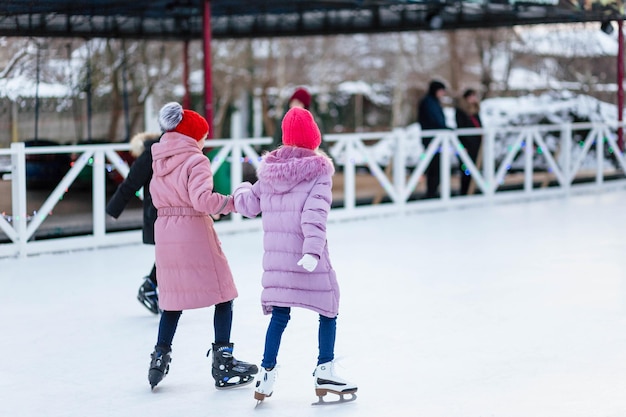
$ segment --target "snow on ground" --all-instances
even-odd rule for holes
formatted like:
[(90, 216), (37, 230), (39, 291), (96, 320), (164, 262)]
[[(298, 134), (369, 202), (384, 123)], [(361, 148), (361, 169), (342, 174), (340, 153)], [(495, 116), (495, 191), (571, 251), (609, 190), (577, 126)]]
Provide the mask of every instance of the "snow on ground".
[[(0, 260), (0, 297), (2, 340), (0, 344), (0, 416), (40, 417), (194, 416), (299, 416), (556, 417), (623, 416), (626, 411), (626, 264), (623, 216), (626, 199), (623, 191), (520, 204), (507, 204), (348, 222), (334, 222), (329, 225), (330, 252), (343, 290), (336, 350), (338, 373), (359, 384), (358, 400), (341, 406), (311, 407), (315, 398), (311, 375), (316, 359), (316, 314), (295, 309), (279, 355), (279, 373), (274, 395), (256, 410), (252, 385), (229, 391), (215, 391), (206, 352), (212, 340), (212, 308), (184, 312), (174, 342), (171, 372), (153, 393), (146, 379), (150, 353), (157, 337), (158, 318), (147, 312), (134, 298), (142, 276), (150, 270), (154, 248), (140, 244), (115, 248)], [(262, 315), (259, 303), (261, 266), (261, 232), (221, 234), (241, 295), (236, 301), (233, 334), (236, 357), (260, 363), (268, 317)]]

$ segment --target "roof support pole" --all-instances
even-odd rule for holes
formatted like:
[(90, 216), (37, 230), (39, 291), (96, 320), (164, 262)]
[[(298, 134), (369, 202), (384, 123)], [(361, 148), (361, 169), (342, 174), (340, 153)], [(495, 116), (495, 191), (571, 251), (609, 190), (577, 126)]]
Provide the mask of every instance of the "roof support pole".
[(87, 108), (86, 113), (87, 121), (87, 141), (91, 144), (92, 138), (92, 73), (92, 66), (91, 61), (92, 57), (91, 50), (92, 46), (91, 44), (91, 40), (87, 40), (87, 53), (88, 55), (86, 65), (86, 83), (85, 87), (86, 91), (86, 102)]
[(212, 138), (214, 133), (213, 124), (212, 90), (211, 63), (211, 9), (210, 0), (204, 0), (203, 27), (204, 76), (204, 98), (205, 116), (209, 125), (209, 129), (208, 138)]
[(122, 39), (122, 81), (123, 103), (124, 116), (125, 136), (125, 142), (129, 142), (131, 137), (131, 131), (130, 116), (129, 103), (128, 80), (128, 66), (126, 44), (124, 39)]
[(623, 19), (621, 17), (617, 19), (618, 33), (618, 46), (617, 69), (617, 89), (618, 111), (618, 146), (620, 151), (624, 152), (624, 143), (622, 123), (623, 119), (624, 103), (624, 91), (623, 87), (624, 71), (624, 46), (623, 23)]
[(41, 43), (37, 42), (36, 67), (36, 78), (35, 101), (35, 121), (34, 140), (37, 141), (39, 137), (39, 116), (40, 108), (39, 91), (40, 79)]
[(183, 81), (184, 91), (183, 102), (182, 104), (184, 109), (191, 109), (191, 101), (189, 87), (189, 40), (185, 39), (183, 46)]

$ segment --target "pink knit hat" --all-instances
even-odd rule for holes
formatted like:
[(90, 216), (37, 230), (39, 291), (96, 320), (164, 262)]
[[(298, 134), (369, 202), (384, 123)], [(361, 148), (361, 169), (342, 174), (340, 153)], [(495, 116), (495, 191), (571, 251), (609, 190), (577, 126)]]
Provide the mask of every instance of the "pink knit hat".
[(282, 123), (282, 139), (283, 145), (292, 146), (314, 150), (320, 146), (321, 142), (321, 133), (310, 112), (302, 108), (294, 107), (287, 112), (284, 117)]

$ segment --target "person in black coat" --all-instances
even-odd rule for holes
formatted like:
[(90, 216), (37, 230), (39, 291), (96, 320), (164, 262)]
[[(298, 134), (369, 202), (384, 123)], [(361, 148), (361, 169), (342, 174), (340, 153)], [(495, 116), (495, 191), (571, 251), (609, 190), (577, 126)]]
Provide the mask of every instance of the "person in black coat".
[[(446, 95), (446, 87), (441, 81), (434, 80), (430, 82), (428, 92), (421, 100), (418, 106), (418, 121), (421, 126), (422, 130), (448, 129), (440, 100)], [(426, 198), (434, 198), (438, 196), (438, 191), (440, 180), (440, 154), (436, 151), (425, 172), (427, 179), (427, 189)], [(421, 139), (425, 149), (426, 149), (435, 137), (429, 137)]]
[[(154, 226), (157, 216), (157, 211), (153, 204), (149, 189), (149, 185), (153, 174), (151, 146), (159, 140), (161, 134), (156, 134), (144, 132), (136, 135), (131, 139), (131, 154), (137, 158), (131, 166), (128, 174), (124, 181), (120, 184), (108, 203), (106, 207), (106, 213), (115, 218), (119, 217), (128, 203), (143, 186), (143, 224), (142, 228), (143, 238), (143, 243), (154, 245)], [(156, 265), (154, 263), (151, 271), (144, 281), (139, 289), (137, 297), (140, 302), (154, 314), (159, 314), (157, 287)]]
[[(480, 109), (479, 100), (476, 90), (472, 89), (467, 89), (464, 93), (456, 110), (456, 120), (457, 128), (481, 128), (482, 125), (479, 114)], [(481, 147), (482, 135), (464, 135), (458, 137), (461, 143), (476, 166), (480, 168), (478, 160), (479, 151)], [(463, 162), (459, 161), (461, 169), (461, 180), (460, 195), (467, 195), (470, 187), (471, 179), (469, 171), (463, 166)]]

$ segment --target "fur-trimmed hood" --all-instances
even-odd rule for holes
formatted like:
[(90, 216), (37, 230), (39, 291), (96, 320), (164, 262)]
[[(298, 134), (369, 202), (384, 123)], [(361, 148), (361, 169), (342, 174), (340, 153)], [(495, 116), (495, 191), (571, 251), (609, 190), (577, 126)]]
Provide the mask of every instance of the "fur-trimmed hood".
[(303, 181), (309, 181), (317, 177), (324, 175), (332, 176), (334, 173), (334, 167), (330, 158), (322, 151), (289, 146), (283, 146), (265, 155), (257, 171), (258, 178), (272, 185), (277, 191), (286, 192), (290, 190), (297, 184)]
[(150, 141), (157, 141), (161, 135), (158, 133), (147, 132), (143, 132), (135, 135), (131, 138), (130, 143), (130, 154), (136, 158), (144, 152), (145, 148), (145, 144)]
[(479, 114), (480, 112), (480, 105), (477, 103), (471, 103), (466, 100), (462, 98), (459, 101), (458, 109), (459, 109), (464, 112), (469, 116), (474, 116)]

